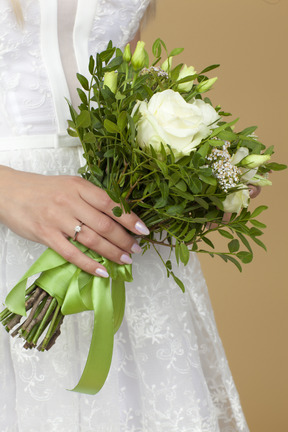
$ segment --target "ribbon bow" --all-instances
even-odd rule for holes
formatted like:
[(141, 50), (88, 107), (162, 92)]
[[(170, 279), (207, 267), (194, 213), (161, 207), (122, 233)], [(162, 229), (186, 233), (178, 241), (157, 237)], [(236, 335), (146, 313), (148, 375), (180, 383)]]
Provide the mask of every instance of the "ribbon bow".
[(125, 308), (125, 281), (132, 281), (131, 265), (119, 265), (108, 260), (77, 242), (70, 241), (87, 255), (105, 266), (111, 278), (111, 289), (109, 278), (94, 277), (68, 262), (61, 256), (51, 249), (47, 249), (31, 267), (9, 293), (6, 298), (6, 305), (12, 312), (26, 317), (25, 300), (25, 292), (28, 278), (41, 272), (41, 274), (35, 283), (58, 301), (63, 315), (73, 314), (89, 310), (94, 310), (94, 320), (92, 336), (88, 355), (82, 375), (77, 385), (72, 391), (89, 394), (96, 394), (102, 387), (105, 382), (110, 368), (112, 357), (114, 337), (122, 322)]

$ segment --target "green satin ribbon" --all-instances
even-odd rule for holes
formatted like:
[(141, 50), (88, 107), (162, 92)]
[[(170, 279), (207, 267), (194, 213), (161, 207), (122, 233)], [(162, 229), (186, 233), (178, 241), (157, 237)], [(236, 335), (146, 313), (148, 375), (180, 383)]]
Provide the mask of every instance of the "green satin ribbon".
[(107, 377), (110, 367), (112, 358), (114, 335), (120, 327), (123, 318), (125, 305), (125, 281), (132, 281), (131, 265), (119, 265), (108, 260), (77, 242), (70, 241), (84, 253), (106, 267), (111, 279), (111, 288), (109, 278), (95, 277), (81, 270), (73, 264), (69, 263), (52, 249), (47, 249), (30, 268), (6, 297), (6, 306), (14, 313), (26, 316), (25, 303), (25, 292), (28, 278), (40, 272), (41, 274), (37, 280), (37, 285), (56, 298), (61, 307), (63, 315), (73, 314), (89, 310), (94, 310), (94, 323), (91, 342), (86, 364), (79, 382), (72, 391), (89, 394), (96, 394), (102, 387)]

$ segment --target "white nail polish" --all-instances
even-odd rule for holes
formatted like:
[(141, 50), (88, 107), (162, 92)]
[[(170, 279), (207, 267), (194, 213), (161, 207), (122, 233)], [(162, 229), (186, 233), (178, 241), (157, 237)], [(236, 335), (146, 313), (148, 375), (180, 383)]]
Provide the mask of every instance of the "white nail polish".
[(132, 264), (132, 260), (130, 256), (126, 254), (122, 254), (124, 255), (121, 255), (120, 259), (122, 263), (123, 262), (125, 264)]
[(97, 268), (95, 272), (97, 276), (98, 275), (102, 277), (107, 278), (109, 277), (109, 274), (105, 270), (101, 268)]
[(137, 231), (141, 234), (146, 235), (147, 235), (151, 232), (149, 230), (143, 222), (138, 221), (137, 223), (136, 221), (135, 227)]
[(138, 243), (134, 243), (131, 248), (131, 251), (134, 253), (141, 253), (142, 251), (142, 249)]

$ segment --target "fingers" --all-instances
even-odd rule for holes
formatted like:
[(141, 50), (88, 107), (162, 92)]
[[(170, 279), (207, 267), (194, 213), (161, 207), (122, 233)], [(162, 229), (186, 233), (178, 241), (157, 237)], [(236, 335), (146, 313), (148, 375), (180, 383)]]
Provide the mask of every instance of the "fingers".
[(105, 267), (91, 258), (90, 258), (83, 253), (68, 240), (64, 236), (59, 233), (55, 233), (55, 235), (50, 237), (49, 246), (63, 257), (67, 261), (71, 263), (80, 268), (86, 272), (96, 276), (107, 278), (110, 277)]
[(261, 191), (261, 187), (259, 186), (257, 186), (249, 184), (248, 186), (249, 190), (249, 194), (251, 199), (255, 198), (259, 195)]
[(109, 241), (114, 246), (129, 253), (136, 252), (140, 252), (140, 248), (134, 238), (127, 232), (125, 228), (109, 216), (83, 202), (82, 205), (73, 209), (76, 218), (84, 223), (85, 227), (81, 232), (81, 236), (78, 234), (78, 239), (81, 243), (85, 241), (87, 246), (92, 249), (97, 248), (97, 253), (99, 250), (99, 245), (100, 237)]
[[(106, 258), (119, 264), (131, 264), (132, 260), (129, 254), (133, 252), (130, 247), (125, 250), (125, 247), (117, 246), (108, 240), (94, 231), (89, 227), (83, 224), (81, 231), (77, 236), (77, 241), (84, 245), (90, 249), (95, 251)], [(141, 250), (140, 246), (136, 243), (140, 252)], [(116, 225), (114, 221), (112, 222)], [(136, 240), (131, 240), (134, 242)]]
[(95, 208), (104, 213), (108, 216), (113, 219), (119, 224), (126, 228), (130, 231), (136, 234), (141, 235), (149, 235), (149, 230), (146, 226), (137, 215), (132, 212), (123, 214), (122, 216), (118, 217), (113, 214), (113, 208), (118, 205), (108, 196), (106, 192), (99, 188), (97, 188), (89, 182), (85, 182), (85, 187), (84, 184), (80, 186), (79, 192), (82, 199)]

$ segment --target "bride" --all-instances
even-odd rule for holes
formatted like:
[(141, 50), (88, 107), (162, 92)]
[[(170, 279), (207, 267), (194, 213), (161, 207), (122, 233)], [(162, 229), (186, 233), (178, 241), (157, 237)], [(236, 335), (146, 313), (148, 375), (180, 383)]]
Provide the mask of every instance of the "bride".
[(125, 215), (115, 221), (112, 211), (113, 203), (104, 192), (76, 175), (81, 162), (81, 153), (77, 142), (66, 134), (66, 120), (69, 116), (65, 97), (77, 105), (76, 70), (86, 76), (89, 56), (104, 49), (110, 39), (122, 49), (131, 39), (138, 40), (136, 32), (150, 0), (30, 0), (22, 1), (0, 0), (0, 232), (1, 298), (2, 304), (8, 292), (41, 253), (47, 245), (82, 269), (99, 277), (108, 277), (105, 268), (83, 254), (68, 241), (81, 220), (84, 224), (77, 237), (78, 241), (119, 264), (133, 262), (133, 283), (127, 285), (127, 302), (124, 321), (116, 336), (111, 370), (103, 388), (95, 397), (66, 391), (75, 385), (83, 367), (89, 345), (93, 318), (88, 312), (65, 318), (61, 336), (52, 350), (44, 354), (34, 350), (23, 350), (21, 341), (13, 339), (0, 328), (0, 431), (5, 432), (224, 432), (249, 431), (216, 327), (204, 279), (196, 256), (192, 257), (187, 267), (177, 269), (188, 290), (184, 294), (168, 279), (154, 251), (141, 256), (141, 249), (127, 230), (135, 234), (148, 234), (148, 229), (135, 214)]

